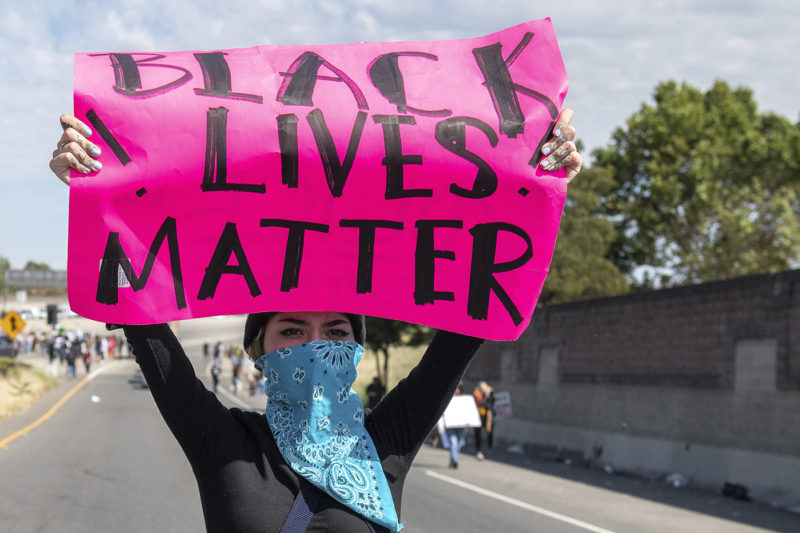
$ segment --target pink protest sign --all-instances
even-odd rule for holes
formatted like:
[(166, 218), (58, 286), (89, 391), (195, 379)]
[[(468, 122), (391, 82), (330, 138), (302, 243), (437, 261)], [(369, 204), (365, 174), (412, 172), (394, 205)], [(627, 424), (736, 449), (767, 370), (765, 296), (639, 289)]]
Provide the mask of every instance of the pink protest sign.
[(491, 339), (517, 339), (529, 322), (549, 267), (566, 191), (562, 173), (545, 173), (537, 164), (566, 94), (567, 79), (550, 20), (532, 21), (479, 39), (310, 46), (268, 46), (207, 52), (77, 54), (75, 58), (75, 115), (93, 128), (92, 140), (102, 148), (103, 171), (87, 176), (73, 172), (70, 194), (69, 245), (69, 296), (71, 308), (85, 317), (113, 323), (142, 324), (206, 316), (274, 310), (334, 310), (394, 318)]

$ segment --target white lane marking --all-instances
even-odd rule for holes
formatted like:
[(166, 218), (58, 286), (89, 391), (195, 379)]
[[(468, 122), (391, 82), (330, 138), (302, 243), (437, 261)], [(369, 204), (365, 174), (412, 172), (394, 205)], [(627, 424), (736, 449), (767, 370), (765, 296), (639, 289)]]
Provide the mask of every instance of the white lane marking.
[[(249, 410), (253, 410), (253, 408), (249, 405), (244, 402), (236, 396), (226, 390), (226, 387), (222, 386), (218, 386), (218, 391), (222, 393), (225, 397), (242, 407)], [(212, 377), (211, 372), (211, 368), (213, 364), (213, 360), (207, 364), (205, 371), (207, 377), (211, 379)]]
[(478, 493), (504, 502), (551, 518), (557, 520), (570, 524), (595, 533), (614, 533), (613, 531), (606, 529), (539, 507), (527, 503), (462, 481), (457, 479), (446, 476), (434, 471), (425, 469), (424, 474)]

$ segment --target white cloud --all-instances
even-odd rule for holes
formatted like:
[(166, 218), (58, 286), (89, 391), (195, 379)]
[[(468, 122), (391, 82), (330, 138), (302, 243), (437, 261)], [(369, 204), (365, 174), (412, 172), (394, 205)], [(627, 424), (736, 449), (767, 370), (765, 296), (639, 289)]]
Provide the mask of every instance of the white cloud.
[(157, 4), (146, 0), (48, 2), (32, 0), (22, 4), (6, 3), (0, 10), (0, 90), (6, 105), (0, 119), (0, 142), (5, 170), (0, 176), (0, 207), (7, 219), (25, 218), (33, 207), (47, 206), (47, 212), (61, 213), (56, 221), (40, 218), (23, 240), (5, 232), (0, 233), (0, 255), (9, 256), (16, 266), (29, 259), (46, 259), (59, 267), (65, 265), (64, 229), (66, 212), (52, 209), (56, 202), (63, 202), (64, 192), (46, 166), (59, 132), (57, 115), (71, 109), (72, 53), (89, 51), (206, 50), (269, 44), (290, 44), (393, 40), (426, 40), (471, 37), (490, 33), (530, 19), (551, 16), (571, 81), (567, 104), (576, 110), (575, 125), (589, 148), (605, 144), (611, 132), (648, 99), (657, 82), (673, 78), (707, 89), (716, 78), (752, 88), (762, 109), (772, 109), (794, 120), (798, 118), (800, 79), (798, 69), (800, 3), (790, 0), (763, 2), (743, 0), (685, 0), (637, 2), (575, 0), (558, 6), (527, 0), (443, 0), (435, 3), (428, 0), (260, 0), (198, 1), (168, 0)]

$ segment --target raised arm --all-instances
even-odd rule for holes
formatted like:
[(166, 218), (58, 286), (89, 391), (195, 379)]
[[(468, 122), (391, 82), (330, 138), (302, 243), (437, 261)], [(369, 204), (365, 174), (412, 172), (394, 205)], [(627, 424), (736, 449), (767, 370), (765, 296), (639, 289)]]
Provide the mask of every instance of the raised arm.
[[(183, 448), (191, 461), (198, 460), (217, 444), (209, 439), (224, 433), (217, 429), (228, 427), (234, 432), (238, 426), (229, 411), (219, 402), (214, 394), (208, 391), (198, 379), (191, 364), (179, 342), (166, 324), (145, 326), (124, 326), (125, 334), (164, 420)], [(63, 132), (54, 151), (49, 165), (54, 174), (65, 184), (70, 185), (70, 173), (72, 169), (87, 175), (100, 171), (102, 165), (96, 158), (101, 155), (99, 147), (87, 139), (92, 133), (89, 127), (71, 115), (65, 114), (59, 117)]]
[(467, 366), (484, 340), (444, 331), (438, 331), (417, 366), (389, 392), (368, 416), (365, 425), (382, 456), (394, 455), (410, 464), (422, 443), (446, 408)]
[[(441, 331), (434, 338), (420, 362), (378, 405), (369, 415), (365, 423), (374, 440), (382, 446), (378, 453), (403, 457), (410, 462), (446, 408), (467, 366), (476, 353), (483, 341), (472, 337)], [(566, 181), (574, 180), (582, 166), (582, 157), (576, 150), (574, 141), (576, 130), (570, 125), (573, 115), (572, 109), (563, 109), (554, 129), (554, 136), (543, 147), (544, 157), (539, 165), (550, 171), (566, 168)]]
[(143, 326), (124, 326), (124, 332), (149, 387), (156, 404), (168, 426), (191, 461), (202, 460), (218, 445), (217, 438), (242, 429), (235, 422), (230, 412), (219, 401), (198, 379), (191, 364), (182, 347), (169, 326), (165, 324)]

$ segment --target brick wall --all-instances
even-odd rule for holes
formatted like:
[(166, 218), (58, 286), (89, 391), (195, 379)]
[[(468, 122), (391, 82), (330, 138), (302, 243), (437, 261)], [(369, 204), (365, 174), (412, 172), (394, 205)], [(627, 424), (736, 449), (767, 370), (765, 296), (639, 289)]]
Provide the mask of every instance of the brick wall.
[(772, 275), (753, 276), (692, 286), (540, 308), (535, 313), (530, 327), (516, 343), (486, 343), (466, 374), (468, 387), (484, 378), (497, 389), (511, 391), (515, 418), (536, 423), (555, 424), (655, 438), (800, 456), (800, 283), (800, 269)]

